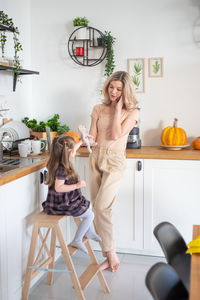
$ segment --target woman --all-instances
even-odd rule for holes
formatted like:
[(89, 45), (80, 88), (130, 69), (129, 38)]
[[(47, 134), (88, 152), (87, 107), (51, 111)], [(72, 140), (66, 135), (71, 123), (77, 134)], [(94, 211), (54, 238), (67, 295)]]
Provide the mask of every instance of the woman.
[(112, 209), (116, 194), (126, 166), (125, 152), (128, 135), (131, 129), (137, 124), (139, 112), (137, 108), (137, 101), (135, 97), (134, 88), (130, 75), (127, 72), (119, 71), (112, 74), (105, 83), (103, 88), (104, 98), (103, 103), (95, 106), (91, 115), (91, 124), (89, 134), (93, 136), (97, 145), (90, 155), (89, 163), (90, 167), (90, 189), (91, 199), (95, 216), (94, 225), (97, 233), (102, 239), (101, 245), (103, 254), (107, 259), (102, 263), (101, 268), (103, 270), (109, 267), (113, 273), (119, 268), (120, 262), (115, 251), (114, 235), (113, 231), (112, 214)]

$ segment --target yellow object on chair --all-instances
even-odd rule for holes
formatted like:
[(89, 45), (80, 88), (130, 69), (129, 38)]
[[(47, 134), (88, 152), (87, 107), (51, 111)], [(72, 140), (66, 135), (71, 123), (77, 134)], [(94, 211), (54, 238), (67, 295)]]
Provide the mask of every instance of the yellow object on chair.
[(199, 236), (194, 240), (193, 240), (188, 244), (187, 244), (189, 248), (187, 249), (186, 253), (200, 253), (200, 236)]

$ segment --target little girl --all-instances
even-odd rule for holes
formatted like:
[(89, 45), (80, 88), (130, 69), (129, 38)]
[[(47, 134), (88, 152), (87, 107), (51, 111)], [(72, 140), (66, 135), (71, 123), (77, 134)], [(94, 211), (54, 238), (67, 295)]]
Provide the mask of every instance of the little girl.
[(48, 184), (48, 192), (46, 201), (42, 203), (43, 208), (46, 213), (56, 215), (66, 215), (81, 218), (82, 220), (78, 228), (74, 238), (70, 245), (75, 247), (88, 254), (88, 252), (82, 240), (84, 236), (99, 242), (102, 239), (94, 232), (90, 228), (94, 218), (90, 202), (82, 195), (80, 188), (87, 186), (84, 180), (79, 181), (79, 180), (71, 162), (71, 158), (75, 155), (77, 150), (83, 142), (81, 140), (76, 145), (72, 137), (67, 136), (61, 136), (54, 138), (51, 148), (50, 157), (47, 164), (48, 174), (48, 178), (46, 184)]

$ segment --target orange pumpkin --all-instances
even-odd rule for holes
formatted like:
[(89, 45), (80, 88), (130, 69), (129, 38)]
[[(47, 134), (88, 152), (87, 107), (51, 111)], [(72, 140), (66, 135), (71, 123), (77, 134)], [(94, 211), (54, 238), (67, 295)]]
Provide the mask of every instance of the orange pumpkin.
[(178, 128), (177, 125), (178, 120), (176, 117), (174, 120), (173, 126), (169, 126), (165, 128), (162, 132), (161, 136), (161, 140), (163, 145), (177, 146), (181, 146), (185, 145), (185, 144), (187, 137), (185, 130), (181, 128)]
[(197, 139), (192, 140), (192, 147), (195, 149), (200, 150), (200, 137), (195, 138)]
[(80, 138), (80, 136), (77, 132), (71, 131), (67, 131), (69, 132), (66, 132), (63, 134), (71, 137), (75, 140), (75, 143), (78, 143)]

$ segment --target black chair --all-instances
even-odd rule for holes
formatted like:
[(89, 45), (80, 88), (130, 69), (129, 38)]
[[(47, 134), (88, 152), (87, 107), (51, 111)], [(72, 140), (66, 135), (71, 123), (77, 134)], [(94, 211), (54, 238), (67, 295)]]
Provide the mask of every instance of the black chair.
[(158, 241), (163, 251), (167, 261), (175, 270), (178, 274), (188, 292), (189, 292), (190, 278), (190, 273), (191, 255), (185, 253), (188, 248), (183, 238), (180, 233), (176, 228), (175, 226), (168, 222), (162, 222), (156, 226), (154, 230), (154, 234)]
[(161, 262), (159, 262), (152, 266), (148, 272), (146, 276), (145, 281), (146, 285), (152, 296), (154, 300), (188, 300), (189, 296), (187, 291), (175, 270), (168, 264)]

